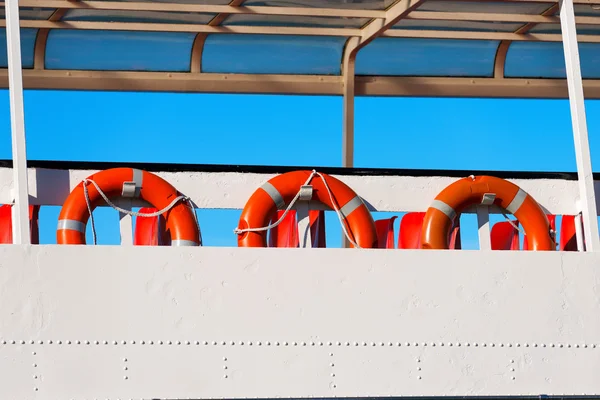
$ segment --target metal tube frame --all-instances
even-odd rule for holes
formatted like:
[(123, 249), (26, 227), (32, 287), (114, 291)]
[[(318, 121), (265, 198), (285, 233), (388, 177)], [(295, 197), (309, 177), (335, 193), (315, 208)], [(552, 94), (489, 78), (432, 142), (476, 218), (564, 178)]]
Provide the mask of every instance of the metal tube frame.
[(8, 69), (12, 146), (13, 172), (13, 192), (14, 202), (12, 216), (13, 244), (31, 244), (29, 217), (29, 210), (27, 164), (25, 132), (23, 90), (19, 9), (18, 0), (7, 0), (5, 4), (8, 59)]
[(566, 70), (572, 124), (580, 194), (580, 203), (584, 228), (585, 246), (587, 250), (593, 252), (600, 251), (600, 238), (598, 228), (598, 221), (591, 157), (588, 136), (584, 98), (583, 85), (581, 71), (573, 0), (560, 0), (560, 19)]

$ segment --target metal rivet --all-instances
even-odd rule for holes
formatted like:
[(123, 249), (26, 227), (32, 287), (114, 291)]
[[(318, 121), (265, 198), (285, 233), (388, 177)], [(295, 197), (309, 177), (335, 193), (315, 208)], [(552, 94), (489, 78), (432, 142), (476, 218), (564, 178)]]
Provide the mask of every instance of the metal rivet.
[(37, 365), (35, 362), (33, 365), (34, 368), (38, 366)]
[(224, 378), (228, 378), (228, 375), (224, 375)]
[(122, 343), (124, 345), (126, 345), (127, 342), (125, 341), (127, 340), (123, 340)]
[(200, 343), (200, 341), (196, 340), (195, 343), (195, 345), (199, 345)]
[(510, 378), (513, 380), (515, 380), (515, 377), (513, 376)]
[(314, 342), (309, 343), (312, 345), (310, 346), (315, 346), (316, 343)]
[[(177, 342), (177, 345), (181, 345), (182, 343), (179, 339)], [(225, 345), (225, 342), (222, 343)]]
[(336, 376), (335, 373), (331, 373), (331, 376), (334, 377)]
[(482, 343), (483, 348), (484, 347), (487, 347), (487, 344), (486, 343)]
[(416, 341), (414, 344), (415, 347), (418, 347), (418, 343)]
[(32, 355), (36, 355), (37, 353), (36, 352), (32, 352)]
[(358, 342), (354, 342), (354, 346), (358, 346), (360, 344)]
[(33, 378), (36, 379), (39, 377), (36, 375), (34, 375)]
[(30, 344), (35, 344), (35, 342), (36, 341), (32, 340), (31, 339)]
[(514, 359), (512, 359), (511, 358), (510, 363), (515, 363)]
[(410, 343), (409, 342), (405, 342), (405, 346), (410, 347)]
[(302, 342), (302, 346), (306, 346), (306, 342)]
[(423, 369), (421, 367), (417, 367), (417, 370), (420, 371)]
[(376, 346), (376, 343), (375, 342), (371, 342), (371, 346)]
[(235, 345), (235, 341), (232, 341), (231, 340), (230, 345), (234, 346), (232, 345)]
[[(106, 340), (105, 339), (103, 343), (105, 344), (103, 345), (108, 345), (109, 342)], [(70, 342), (71, 341), (67, 342), (70, 343)]]
[(524, 347), (528, 348), (530, 346), (528, 345), (530, 344), (526, 343), (525, 342)]
[[(54, 342), (52, 340), (48, 340), (48, 344), (52, 344)], [(15, 342), (13, 339), (12, 343), (14, 344)]]
[(418, 376), (418, 379), (421, 380), (423, 378), (420, 376)]
[(330, 366), (333, 367), (336, 365), (334, 363), (330, 363)]
[(36, 386), (36, 388), (34, 388), (34, 391), (38, 391), (39, 390)]
[(495, 344), (494, 343), (490, 343), (491, 348), (492, 347), (495, 347)]
[(227, 361), (227, 357), (223, 357), (223, 361)]
[(453, 345), (453, 343), (452, 342), (448, 342), (448, 346), (452, 347)]
[(123, 361), (126, 362), (129, 360), (126, 358), (124, 358)]
[(222, 367), (226, 370), (227, 368), (228, 370), (228, 366), (227, 366)]
[(128, 380), (128, 376), (124, 376), (124, 379), (127, 380)]

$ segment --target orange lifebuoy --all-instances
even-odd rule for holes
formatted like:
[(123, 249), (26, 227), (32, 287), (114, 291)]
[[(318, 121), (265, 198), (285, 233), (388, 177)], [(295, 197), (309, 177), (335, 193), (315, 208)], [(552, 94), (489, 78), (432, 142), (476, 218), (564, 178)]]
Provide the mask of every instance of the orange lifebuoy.
[(466, 207), (489, 202), (503, 208), (515, 216), (522, 225), (533, 250), (556, 250), (556, 245), (550, 230), (549, 222), (546, 215), (540, 206), (531, 196), (516, 185), (504, 179), (488, 176), (479, 176), (460, 179), (453, 183), (440, 192), (428, 209), (424, 218), (421, 240), (421, 249), (448, 249), (448, 234), (454, 220)]
[[(268, 225), (272, 217), (278, 209), (284, 209), (289, 204), (309, 178), (311, 171), (294, 171), (279, 175), (271, 179), (254, 192), (243, 209), (238, 226), (242, 232), (238, 234), (238, 247), (267, 247), (266, 231), (243, 231), (244, 229), (264, 227)], [(319, 177), (314, 177), (310, 184), (312, 188), (312, 199), (319, 201), (329, 207), (334, 208), (325, 184), (329, 187), (340, 211), (349, 234), (360, 248), (377, 248), (377, 234), (375, 224), (371, 214), (362, 200), (351, 188), (341, 181), (326, 174), (320, 174), (326, 183)]]
[[(96, 173), (86, 179), (95, 182), (108, 198), (117, 196), (134, 197), (146, 201), (159, 210), (164, 209), (180, 195), (173, 186), (161, 178), (149, 172), (131, 168), (113, 168)], [(57, 229), (57, 244), (85, 244), (85, 230), (87, 221), (90, 216), (87, 206), (84, 190), (85, 181), (74, 188), (64, 203), (60, 213)], [(200, 246), (199, 229), (193, 211), (189, 205), (181, 201), (163, 214), (166, 220), (167, 236), (171, 237), (171, 246)], [(93, 184), (87, 184), (88, 196), (92, 210), (104, 199)]]

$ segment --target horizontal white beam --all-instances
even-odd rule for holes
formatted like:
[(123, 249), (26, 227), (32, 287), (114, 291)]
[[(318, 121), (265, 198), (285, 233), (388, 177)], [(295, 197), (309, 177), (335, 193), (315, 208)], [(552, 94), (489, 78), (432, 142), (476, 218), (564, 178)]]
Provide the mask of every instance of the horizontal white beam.
[[(425, 211), (440, 191), (458, 179), (450, 177), (368, 176), (336, 176), (356, 191), (373, 211)], [(157, 174), (165, 179), (183, 193), (191, 198), (199, 208), (216, 209), (242, 209), (253, 192), (274, 175), (251, 173), (162, 172)], [(62, 205), (72, 189), (84, 179), (98, 171), (88, 170), (71, 170), (29, 169), (28, 179), (31, 204), (46, 205)], [(512, 181), (533, 196), (548, 212), (559, 215), (579, 213), (578, 200), (579, 193), (577, 181), (561, 180), (524, 180), (516, 179)], [(0, 168), (0, 187), (9, 187), (12, 182), (12, 169)], [(10, 201), (10, 192), (0, 190), (0, 204)], [(499, 211), (493, 207), (489, 210), (494, 213)], [(595, 183), (600, 187), (600, 182)]]
[(115, 246), (14, 246), (0, 246), (0, 282), (5, 282), (0, 293), (0, 347), (1, 399), (190, 399), (371, 397), (376, 396), (554, 395), (573, 394), (600, 395), (600, 337), (600, 306), (594, 294), (600, 277), (599, 253), (398, 251), (339, 249), (302, 250), (296, 249), (181, 248), (161, 247), (147, 248)]

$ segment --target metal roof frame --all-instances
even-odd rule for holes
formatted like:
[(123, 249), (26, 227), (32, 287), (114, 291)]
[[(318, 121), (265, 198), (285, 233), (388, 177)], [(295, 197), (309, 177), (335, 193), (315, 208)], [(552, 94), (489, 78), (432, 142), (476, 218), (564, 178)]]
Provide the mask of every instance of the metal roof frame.
[[(588, 250), (600, 249), (591, 163), (583, 99), (585, 94), (588, 98), (600, 98), (600, 79), (582, 79), (578, 43), (600, 43), (600, 30), (594, 31), (595, 27), (600, 27), (600, 16), (576, 15), (574, 5), (589, 5), (600, 11), (600, 0), (465, 0), (471, 7), (491, 4), (540, 4), (543, 9), (539, 14), (495, 12), (424, 11), (419, 7), (435, 1), (431, 0), (395, 0), (385, 9), (355, 9), (341, 6), (328, 8), (314, 7), (244, 6), (244, 0), (230, 0), (229, 4), (194, 4), (184, 0), (164, 2), (36, 0), (6, 0), (6, 19), (0, 22), (7, 30), (8, 68), (0, 71), (0, 86), (10, 88), (15, 178), (15, 211), (14, 237), (17, 243), (29, 243), (26, 164), (22, 92), (24, 88), (71, 90), (114, 90), (251, 93), (323, 94), (342, 95), (344, 100), (343, 166), (353, 167), (354, 119), (354, 99), (355, 95), (485, 97), (570, 98), (585, 233)], [(167, 32), (196, 33), (191, 50), (189, 72), (54, 70), (45, 68), (46, 46), (50, 30), (80, 30)], [(214, 34), (286, 35), (301, 36), (341, 36), (347, 38), (342, 58), (340, 75), (223, 74), (202, 72), (203, 49), (207, 36)], [(500, 41), (494, 60), (494, 76), (489, 78), (412, 76), (356, 76), (355, 65), (358, 52), (378, 37), (399, 38), (451, 39)], [(567, 79), (518, 79), (505, 77), (504, 65), (511, 43), (520, 41), (563, 42)], [(194, 13), (207, 13), (212, 16), (206, 24), (160, 22), (63, 20), (69, 10), (97, 11), (110, 10), (133, 12)], [(330, 26), (300, 26), (290, 22), (277, 25), (235, 24), (223, 25), (231, 15), (253, 16), (262, 15), (293, 17), (329, 18), (339, 21), (358, 18), (368, 20), (362, 27)], [(34, 64), (32, 69), (22, 69), (20, 28), (38, 28), (34, 49)], [(437, 20), (463, 24), (459, 30), (451, 24), (444, 28), (414, 29), (396, 24), (406, 21), (427, 21), (431, 27)], [(20, 7), (54, 9), (46, 19), (19, 19)], [(513, 22), (519, 27), (513, 31), (486, 30), (477, 24)], [(533, 32), (537, 24), (560, 25), (559, 33)], [(576, 25), (592, 27), (592, 32), (577, 32)], [(440, 0), (440, 4), (453, 4), (451, 0)]]

